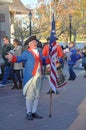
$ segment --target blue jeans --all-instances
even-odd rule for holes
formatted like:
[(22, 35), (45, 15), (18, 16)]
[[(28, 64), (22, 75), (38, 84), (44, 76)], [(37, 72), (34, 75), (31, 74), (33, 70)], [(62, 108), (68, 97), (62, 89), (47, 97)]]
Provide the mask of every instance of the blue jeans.
[(21, 81), (21, 77), (20, 70), (15, 70), (13, 71), (17, 79), (15, 80)]
[(68, 64), (69, 68), (69, 76), (70, 74), (69, 79), (74, 80), (76, 77), (76, 75), (74, 71), (73, 72), (73, 68), (74, 64)]
[(6, 84), (9, 77), (14, 78), (14, 76), (12, 66), (5, 66), (4, 69), (4, 75), (2, 80), (2, 84)]

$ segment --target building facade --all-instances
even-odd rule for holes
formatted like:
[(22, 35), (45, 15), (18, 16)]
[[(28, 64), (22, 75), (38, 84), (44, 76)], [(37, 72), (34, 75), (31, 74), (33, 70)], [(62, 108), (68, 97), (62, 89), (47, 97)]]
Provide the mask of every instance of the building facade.
[(11, 40), (12, 39), (12, 35), (14, 32), (14, 15), (19, 14), (28, 14), (29, 13), (29, 9), (25, 8), (25, 7), (20, 0), (0, 0), (0, 49), (2, 45), (3, 44), (2, 39), (4, 35), (7, 35), (10, 39)]

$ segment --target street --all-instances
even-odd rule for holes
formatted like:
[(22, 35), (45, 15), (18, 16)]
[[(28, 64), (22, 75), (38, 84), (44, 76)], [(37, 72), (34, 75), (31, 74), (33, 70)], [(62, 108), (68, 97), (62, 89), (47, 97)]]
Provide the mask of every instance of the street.
[(77, 74), (79, 74), (76, 80), (68, 82), (64, 87), (58, 89), (58, 92), (59, 90), (60, 94), (53, 94), (52, 97), (52, 107), (51, 118), (49, 118), (50, 104), (50, 97), (49, 93), (48, 96), (46, 93), (48, 89), (49, 91), (49, 84), (47, 80), (47, 78), (43, 78), (42, 89), (41, 98), (40, 96), (38, 112), (43, 115), (44, 118), (40, 120), (35, 119), (32, 121), (26, 120), (26, 116), (25, 99), (23, 95), (22, 94), (22, 90), (11, 90), (11, 86), (9, 84), (5, 87), (4, 88), (0, 88), (0, 130), (45, 130), (53, 130), (51, 129), (58, 130), (86, 130), (86, 122), (85, 124), (86, 118), (86, 87), (85, 83), (86, 81), (83, 77), (84, 74), (80, 72)]

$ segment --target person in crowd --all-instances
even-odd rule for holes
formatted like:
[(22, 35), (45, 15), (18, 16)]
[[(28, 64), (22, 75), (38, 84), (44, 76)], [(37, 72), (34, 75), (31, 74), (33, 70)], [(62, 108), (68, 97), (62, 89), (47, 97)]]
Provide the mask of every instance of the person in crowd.
[(40, 54), (42, 53), (42, 45), (41, 41), (37, 40), (37, 48)]
[(2, 56), (5, 62), (4, 65), (4, 74), (1, 82), (0, 87), (2, 87), (6, 86), (7, 81), (9, 77), (11, 78), (13, 82), (15, 87), (17, 86), (17, 85), (14, 74), (11, 72), (13, 72), (12, 68), (12, 64), (7, 60), (9, 59), (6, 59), (5, 55), (12, 49), (13, 49), (12, 43), (11, 45), (9, 42), (9, 38), (6, 36), (3, 37), (3, 42), (4, 44), (2, 48)]
[[(44, 58), (43, 63), (44, 67), (43, 65), (44, 72), (43, 70), (45, 76), (47, 72), (45, 72), (49, 69), (47, 68), (50, 68), (50, 63), (49, 54), (49, 50), (50, 38), (48, 36), (47, 41), (47, 42), (43, 44), (45, 44), (42, 50), (42, 54), (45, 58)], [(47, 57), (48, 58), (46, 58), (46, 57)]]
[[(23, 68), (22, 63), (23, 62), (19, 63), (13, 63), (13, 73), (14, 73), (16, 77), (15, 76), (16, 80), (16, 83), (18, 81), (19, 82), (19, 86), (13, 86), (12, 89), (19, 88), (17, 89), (22, 89), (22, 77), (21, 72)], [(16, 56), (20, 55), (22, 52), (22, 46), (20, 45), (20, 41), (18, 39), (14, 39), (13, 42), (14, 49), (9, 52)]]
[(75, 48), (74, 43), (72, 42), (70, 42), (69, 47), (69, 49), (67, 49), (67, 61), (69, 69), (69, 76), (68, 80), (75, 80), (76, 76), (75, 72), (74, 72), (73, 68), (76, 63), (76, 59), (75, 61), (74, 58), (71, 56), (76, 55), (77, 51)]
[(33, 35), (29, 37), (27, 41), (28, 43), (29, 48), (27, 50), (23, 51), (21, 55), (19, 56), (15, 56), (9, 53), (8, 54), (7, 56), (6, 54), (6, 58), (9, 59), (10, 62), (24, 62), (24, 69), (23, 84), (23, 93), (26, 98), (26, 108), (27, 112), (26, 117), (28, 120), (33, 120), (35, 118), (41, 119), (43, 117), (41, 116), (37, 113), (37, 111), (39, 98), (41, 90), (42, 85), (41, 84), (41, 70), (42, 66), (41, 66), (42, 64), (40, 56), (38, 51), (37, 48), (36, 35)]
[(66, 62), (70, 59), (71, 53), (71, 52), (68, 46), (64, 49), (65, 60)]
[(84, 77), (86, 78), (86, 46), (85, 46), (82, 52), (83, 55), (82, 60), (82, 66), (84, 67), (85, 73)]
[[(42, 55), (46, 57), (49, 55), (49, 50), (50, 38), (48, 36), (47, 40), (46, 45), (45, 44), (42, 51)], [(46, 64), (50, 64), (50, 59), (48, 58), (47, 57)]]
[(63, 61), (64, 54), (62, 48), (57, 41), (57, 62), (59, 62), (60, 63), (62, 68), (64, 67), (64, 59)]
[(69, 48), (67, 44), (63, 50), (64, 56), (64, 62), (67, 62), (67, 55), (69, 52)]

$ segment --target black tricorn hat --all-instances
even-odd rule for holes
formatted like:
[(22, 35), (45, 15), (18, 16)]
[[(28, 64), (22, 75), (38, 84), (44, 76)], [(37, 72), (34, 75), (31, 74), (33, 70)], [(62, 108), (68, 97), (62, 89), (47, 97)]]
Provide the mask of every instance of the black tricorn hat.
[(34, 40), (36, 40), (36, 35), (32, 35), (27, 39), (28, 45), (29, 43), (30, 42)]

